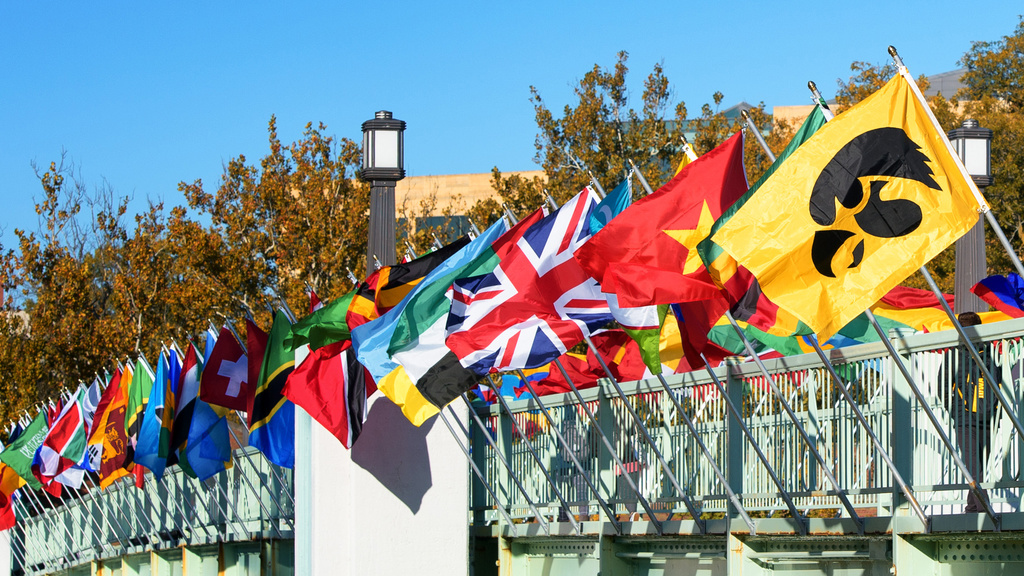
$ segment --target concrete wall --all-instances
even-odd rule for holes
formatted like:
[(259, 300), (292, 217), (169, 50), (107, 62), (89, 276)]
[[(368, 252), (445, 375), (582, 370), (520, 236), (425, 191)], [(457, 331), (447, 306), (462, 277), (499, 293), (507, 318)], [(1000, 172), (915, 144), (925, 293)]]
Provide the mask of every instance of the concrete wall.
[[(369, 400), (367, 423), (351, 452), (300, 409), (296, 409), (296, 574), (348, 576), (430, 573), (452, 575), (468, 574), (468, 468), (465, 458), (444, 423), (434, 419), (418, 428), (409, 423), (394, 404), (378, 394)], [(458, 407), (462, 421), (467, 417), (464, 406)]]

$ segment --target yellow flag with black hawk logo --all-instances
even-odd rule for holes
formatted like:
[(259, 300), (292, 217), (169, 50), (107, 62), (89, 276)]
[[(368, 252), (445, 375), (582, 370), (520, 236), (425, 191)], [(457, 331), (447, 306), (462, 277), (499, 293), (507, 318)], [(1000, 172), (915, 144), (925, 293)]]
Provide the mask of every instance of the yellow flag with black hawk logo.
[(825, 340), (970, 229), (978, 220), (978, 203), (949, 150), (944, 134), (939, 133), (905, 79), (898, 75), (877, 92), (826, 124), (790, 156), (728, 223), (715, 233), (712, 240), (755, 274), (766, 297), (810, 326), (821, 338)]

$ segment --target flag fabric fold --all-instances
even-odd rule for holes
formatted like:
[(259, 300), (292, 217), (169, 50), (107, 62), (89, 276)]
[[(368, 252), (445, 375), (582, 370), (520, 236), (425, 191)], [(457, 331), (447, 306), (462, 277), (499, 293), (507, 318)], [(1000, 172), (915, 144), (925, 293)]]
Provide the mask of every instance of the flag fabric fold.
[(1024, 280), (1017, 273), (1011, 273), (1007, 276), (995, 275), (986, 277), (977, 283), (970, 291), (997, 310), (1013, 318), (1024, 317)]
[(481, 376), (493, 371), (536, 367), (548, 363), (612, 320), (606, 297), (594, 279), (583, 269), (572, 255), (591, 238), (589, 220), (597, 201), (596, 195), (588, 186), (558, 209), (528, 228), (490, 275), (459, 279), (453, 283), (453, 300), (448, 318), (446, 344), (463, 366)]
[(311, 353), (288, 377), (282, 392), (292, 402), (303, 409), (342, 443), (347, 448), (351, 448), (361, 432), (366, 415), (367, 381), (365, 368), (359, 364), (352, 351), (350, 341), (341, 341), (323, 347)]
[(875, 93), (826, 124), (788, 158), (713, 237), (714, 242), (754, 274), (767, 298), (808, 325), (822, 339), (827, 339), (882, 296), (976, 224), (978, 203), (949, 151), (944, 135), (936, 131), (923, 105), (918, 101), (904, 77), (898, 75)]
[(463, 368), (444, 343), (445, 329), (450, 303), (447, 293), (453, 281), (460, 277), (491, 272), (508, 248), (523, 231), (542, 217), (544, 212), (537, 210), (509, 230), (504, 220), (498, 220), (424, 281), (392, 317), (392, 324), (382, 329), (391, 335), (383, 344), (395, 367), (376, 383), (379, 390), (400, 408), (409, 421), (418, 426), (434, 415), (449, 402), (471, 388), (478, 379), (477, 375)]
[(280, 311), (275, 315), (266, 348), (260, 373), (254, 393), (252, 410), (249, 415), (250, 445), (256, 447), (272, 462), (283, 467), (290, 468), (294, 467), (294, 404), (283, 395), (282, 391), (289, 375), (294, 369), (294, 352), (284, 346), (284, 339), (289, 334), (291, 325), (284, 313)]
[(748, 189), (743, 162), (743, 133), (737, 133), (721, 145), (691, 163), (654, 193), (636, 201), (580, 248), (575, 255), (584, 271), (597, 280), (604, 292), (617, 294), (619, 306), (630, 307), (704, 300), (717, 297), (718, 292), (696, 251), (697, 244), (707, 236), (715, 220)]

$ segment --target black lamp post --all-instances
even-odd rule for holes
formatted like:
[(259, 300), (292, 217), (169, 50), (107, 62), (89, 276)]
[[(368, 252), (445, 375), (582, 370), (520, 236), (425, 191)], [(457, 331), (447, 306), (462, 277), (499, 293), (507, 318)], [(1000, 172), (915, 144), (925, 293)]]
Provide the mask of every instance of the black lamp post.
[(383, 265), (395, 264), (395, 182), (404, 178), (404, 131), (407, 123), (394, 119), (390, 111), (377, 111), (375, 118), (362, 123), (363, 141), (363, 158), (360, 178), (371, 183), (370, 216), (367, 249), (367, 275), (375, 270), (374, 257), (378, 258)]
[[(970, 292), (971, 287), (987, 275), (984, 222), (979, 215), (979, 220), (971, 230), (957, 241), (954, 284), (955, 290), (955, 309), (957, 313), (967, 311), (982, 312), (988, 310), (988, 305)], [(980, 127), (976, 120), (968, 119), (963, 122), (961, 127), (948, 132), (949, 139), (978, 188), (983, 189), (993, 183), (991, 172), (991, 150), (992, 130)]]

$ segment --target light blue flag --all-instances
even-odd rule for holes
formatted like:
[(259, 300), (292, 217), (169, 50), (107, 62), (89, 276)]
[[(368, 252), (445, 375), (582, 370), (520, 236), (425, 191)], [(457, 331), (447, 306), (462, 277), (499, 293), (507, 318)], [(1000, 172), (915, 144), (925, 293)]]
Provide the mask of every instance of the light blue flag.
[(208, 363), (214, 347), (218, 338), (218, 334), (211, 325), (205, 332), (205, 344), (203, 362), (205, 367)]
[(483, 252), (508, 229), (504, 219), (499, 219), (476, 238), (432, 271), (406, 295), (402, 301), (382, 316), (351, 331), (352, 345), (360, 362), (367, 368), (376, 382), (380, 381), (399, 365), (390, 359), (388, 348), (397, 323), (408, 302), (423, 289), (473, 260)]
[(157, 365), (154, 381), (144, 413), (135, 451), (134, 460), (151, 471), (157, 480), (161, 479), (166, 466), (166, 457), (160, 457), (160, 444), (164, 410), (170, 374), (170, 365), (164, 354), (160, 354)]
[(605, 226), (613, 218), (622, 212), (632, 204), (632, 187), (631, 185), (632, 175), (631, 171), (627, 178), (598, 203), (591, 215), (590, 220), (590, 228), (592, 234), (596, 233)]

